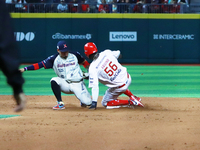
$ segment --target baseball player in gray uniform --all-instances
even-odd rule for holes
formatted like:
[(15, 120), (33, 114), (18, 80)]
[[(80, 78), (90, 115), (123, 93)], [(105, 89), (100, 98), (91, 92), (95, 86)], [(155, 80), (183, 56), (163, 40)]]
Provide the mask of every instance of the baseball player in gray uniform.
[[(124, 107), (137, 106), (144, 107), (144, 106), (141, 102), (141, 98), (134, 96), (128, 88), (131, 83), (131, 77), (127, 71), (127, 69), (120, 64), (117, 59), (118, 59), (120, 55), (120, 51), (119, 50), (115, 51), (112, 51), (108, 49), (103, 51), (104, 52), (99, 53), (95, 44), (91, 42), (85, 44), (84, 49), (85, 54), (88, 58), (93, 60), (90, 65), (89, 70), (89, 88), (92, 88), (92, 104), (90, 108), (88, 109), (96, 109), (99, 92), (99, 82), (100, 82), (108, 87), (108, 88), (104, 96), (103, 95), (102, 105), (109, 109)], [(123, 94), (123, 93), (128, 96), (129, 96), (129, 100), (123, 100), (117, 99), (119, 95)]]
[(91, 97), (84, 83), (83, 78), (84, 80), (84, 75), (79, 65), (80, 64), (82, 64), (87, 70), (89, 66), (89, 64), (86, 59), (82, 57), (79, 52), (69, 51), (69, 49), (65, 41), (59, 41), (57, 44), (57, 51), (58, 53), (53, 55), (42, 61), (26, 67), (20, 69), (21, 72), (32, 70), (36, 70), (44, 67), (46, 69), (53, 68), (53, 69), (57, 75), (57, 77), (53, 77), (50, 81), (52, 90), (57, 100), (57, 105), (53, 107), (54, 110), (61, 109), (65, 109), (64, 103), (62, 100), (61, 96), (61, 92), (68, 94), (75, 94), (75, 95), (79, 100), (81, 104), (81, 107), (86, 107), (91, 105), (92, 101)]

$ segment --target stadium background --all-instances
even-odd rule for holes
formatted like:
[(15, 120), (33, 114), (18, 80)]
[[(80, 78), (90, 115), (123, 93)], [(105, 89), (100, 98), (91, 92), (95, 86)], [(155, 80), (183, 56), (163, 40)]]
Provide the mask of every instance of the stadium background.
[[(74, 14), (66, 13), (56, 14), (46, 13), (41, 14), (29, 13), (13, 13), (12, 16), (14, 18), (15, 30), (15, 35), (21, 50), (21, 57), (22, 63), (30, 63), (37, 62), (55, 53), (56, 43), (60, 40), (67, 40), (69, 47), (73, 50), (79, 51), (83, 56), (83, 47), (86, 42), (95, 42), (100, 51), (109, 48), (113, 50), (120, 49), (122, 53), (123, 57), (120, 61), (123, 63), (142, 63), (146, 64), (153, 63), (164, 64), (168, 63), (177, 64), (183, 64), (199, 63), (200, 56), (199, 54), (200, 48), (199, 43), (200, 33), (199, 28), (200, 24), (199, 20), (200, 16), (199, 14)], [(124, 34), (124, 38), (116, 38), (119, 36)]]
[[(19, 14), (12, 14), (15, 27), (15, 33), (21, 52), (21, 67), (37, 62), (56, 52), (56, 43), (61, 39), (54, 39), (51, 37), (57, 33), (65, 35), (83, 35), (77, 37), (82, 38), (87, 34), (92, 34), (86, 37), (95, 42), (101, 51), (106, 48), (115, 49), (121, 49), (124, 58), (120, 60), (127, 68), (132, 78), (132, 82), (130, 89), (134, 94), (141, 97), (146, 108), (140, 108), (136, 107), (133, 109), (126, 108), (107, 110), (101, 106), (101, 99), (107, 87), (100, 85), (100, 96), (98, 100), (97, 110), (91, 111), (80, 107), (79, 101), (72, 95), (68, 96), (63, 94), (63, 100), (67, 109), (60, 111), (53, 111), (52, 108), (56, 103), (55, 98), (51, 91), (49, 81), (55, 74), (52, 69), (47, 70), (43, 69), (32, 71), (24, 72), (23, 75), (26, 81), (24, 87), (28, 101), (26, 110), (17, 114), (13, 112), (11, 108), (15, 105), (10, 87), (6, 84), (6, 78), (0, 73), (0, 103), (1, 107), (0, 112), (1, 133), (0, 140), (1, 149), (22, 150), (44, 150), (48, 149), (53, 150), (77, 150), (81, 149), (86, 150), (164, 150), (172, 149), (177, 150), (195, 150), (200, 149), (199, 106), (200, 81), (199, 50), (199, 14), (192, 15), (172, 14), (167, 15), (141, 14), (106, 14), (87, 14), (86, 16), (78, 14)], [(118, 34), (127, 31), (133, 41), (109, 41), (109, 37), (110, 31)], [(70, 47), (74, 50), (78, 50), (83, 54), (83, 45), (90, 40), (85, 39), (68, 39)], [(128, 99), (123, 94), (120, 99)], [(182, 38), (176, 39), (177, 35)], [(172, 36), (174, 39), (167, 39)], [(84, 81), (88, 84), (87, 80)]]

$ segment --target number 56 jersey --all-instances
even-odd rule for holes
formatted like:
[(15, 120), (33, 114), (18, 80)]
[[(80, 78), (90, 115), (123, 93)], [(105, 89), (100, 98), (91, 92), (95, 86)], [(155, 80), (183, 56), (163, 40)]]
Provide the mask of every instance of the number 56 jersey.
[(116, 51), (106, 50), (100, 53), (97, 59), (94, 59), (90, 65), (89, 70), (89, 88), (95, 87), (98, 86), (99, 82), (109, 87), (116, 87), (120, 86), (126, 82), (127, 80), (127, 69), (121, 65), (118, 61), (118, 58), (120, 54), (120, 50)]

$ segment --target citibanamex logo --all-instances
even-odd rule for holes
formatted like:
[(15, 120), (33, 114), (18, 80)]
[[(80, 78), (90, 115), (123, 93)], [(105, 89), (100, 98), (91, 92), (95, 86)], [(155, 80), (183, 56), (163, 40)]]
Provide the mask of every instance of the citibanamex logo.
[(84, 39), (90, 40), (92, 38), (92, 34), (88, 34), (88, 33), (84, 35), (79, 35), (78, 33), (78, 35), (64, 34), (58, 33), (54, 33), (56, 34), (52, 35), (52, 39), (65, 39), (80, 40), (86, 40)]
[(31, 32), (23, 33), (25, 32), (14, 32), (14, 34), (16, 41), (23, 41), (24, 40), (29, 41), (33, 41), (35, 37), (35, 33)]

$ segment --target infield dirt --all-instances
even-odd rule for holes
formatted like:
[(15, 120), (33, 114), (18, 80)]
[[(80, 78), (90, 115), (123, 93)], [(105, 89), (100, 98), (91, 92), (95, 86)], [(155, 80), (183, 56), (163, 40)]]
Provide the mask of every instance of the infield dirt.
[[(27, 108), (22, 112), (14, 114), (13, 109), (15, 105), (12, 96), (8, 96), (0, 95), (0, 114), (8, 114), (21, 115), (18, 117), (0, 119), (0, 149), (3, 150), (200, 150), (200, 98), (160, 98), (142, 97), (142, 102), (145, 104), (145, 108), (134, 107), (134, 109), (128, 108), (124, 108), (108, 110), (101, 106), (101, 97), (99, 97), (97, 110), (89, 110), (86, 108), (81, 108), (79, 102), (75, 96), (63, 96), (63, 100), (67, 109), (63, 110), (52, 110), (52, 108), (56, 103), (54, 96), (27, 96)], [(128, 97), (121, 97), (121, 99), (125, 99)]]

